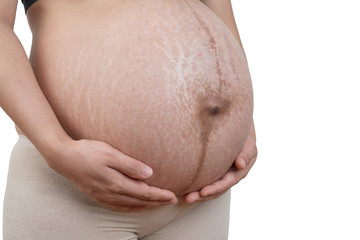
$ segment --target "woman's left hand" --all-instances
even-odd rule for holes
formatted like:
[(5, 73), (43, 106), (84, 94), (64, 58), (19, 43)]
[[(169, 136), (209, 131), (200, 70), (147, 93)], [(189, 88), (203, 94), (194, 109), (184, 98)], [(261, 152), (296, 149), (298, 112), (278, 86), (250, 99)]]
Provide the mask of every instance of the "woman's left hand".
[(244, 146), (242, 150), (236, 158), (234, 164), (230, 169), (221, 179), (210, 185), (206, 186), (199, 191), (190, 193), (184, 196), (184, 202), (189, 203), (198, 202), (210, 200), (217, 198), (229, 190), (233, 186), (238, 183), (241, 179), (245, 178), (251, 168), (255, 162), (257, 157), (256, 137), (254, 123), (252, 121), (252, 125), (248, 136), (245, 142)]

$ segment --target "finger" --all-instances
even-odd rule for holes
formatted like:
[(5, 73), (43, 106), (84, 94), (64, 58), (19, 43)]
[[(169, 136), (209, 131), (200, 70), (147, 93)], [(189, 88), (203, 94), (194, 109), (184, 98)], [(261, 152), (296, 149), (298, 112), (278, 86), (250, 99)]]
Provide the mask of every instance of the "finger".
[(184, 196), (183, 201), (186, 203), (190, 204), (195, 202), (199, 199), (201, 198), (200, 193), (199, 191), (195, 192), (192, 192)]
[(234, 164), (239, 170), (242, 170), (246, 168), (246, 164), (247, 164), (245, 159), (244, 158), (244, 157), (239, 156), (235, 159)]
[(114, 148), (112, 152), (111, 150), (111, 155), (108, 164), (108, 166), (117, 170), (129, 176), (130, 177), (137, 179), (146, 179), (152, 176), (153, 172), (151, 168), (140, 161), (129, 156), (115, 149)]
[(199, 191), (198, 192), (194, 192), (187, 194), (184, 198), (184, 202), (189, 203), (197, 202), (206, 201), (217, 198), (223, 194), (247, 175), (249, 171), (252, 167), (256, 161), (256, 157), (252, 158), (247, 166), (245, 170), (233, 169), (229, 170), (221, 179), (217, 181), (212, 184), (205, 187)]
[(236, 184), (242, 179), (246, 177), (248, 173), (254, 164), (256, 160), (256, 157), (255, 157), (251, 159), (249, 163), (244, 170), (234, 169), (229, 170), (221, 179), (217, 181), (212, 184), (207, 186), (202, 189), (201, 188), (200, 195), (202, 197), (207, 197), (207, 196), (220, 194), (226, 191)]
[(245, 168), (247, 163), (251, 160), (251, 158), (257, 155), (256, 139), (256, 135), (254, 126), (254, 122), (252, 119), (252, 121), (249, 133), (247, 137), (242, 150), (239, 154), (235, 160), (235, 164), (239, 169), (243, 169)]
[(190, 193), (189, 194), (185, 196), (184, 201), (185, 203), (190, 204), (196, 202), (200, 202), (212, 200), (217, 198), (224, 194), (226, 191), (225, 192), (221, 192), (217, 194), (213, 195), (210, 195), (205, 197), (201, 196), (199, 190), (198, 192), (194, 192)]
[(242, 150), (236, 158), (235, 163), (236, 167), (239, 169), (245, 169), (247, 164), (251, 161), (251, 159), (257, 156), (257, 148), (255, 140), (253, 137), (249, 136), (246, 141), (244, 145)]
[(150, 186), (143, 182), (138, 180), (132, 179), (124, 175), (120, 174), (114, 169), (109, 168), (109, 173), (107, 177), (112, 181), (114, 185), (113, 190), (115, 193), (124, 194), (132, 197), (141, 199), (149, 201), (170, 201), (175, 204), (177, 201), (175, 194), (170, 191), (165, 189), (161, 189), (157, 187)]
[(225, 191), (226, 192), (222, 192), (215, 195), (211, 195), (209, 196), (203, 197), (199, 195), (200, 196), (193, 201), (195, 202), (200, 202), (212, 200), (217, 198), (221, 196), (227, 192)]
[(251, 137), (252, 135), (256, 143), (256, 133), (254, 124), (254, 120), (252, 120), (252, 124), (251, 125), (249, 135), (250, 133)]
[(247, 168), (242, 171), (246, 171), (246, 175), (243, 177), (245, 177), (250, 170), (252, 168), (256, 161), (257, 157), (257, 152), (250, 160), (247, 165), (246, 167)]
[(219, 180), (210, 185), (206, 186), (205, 187), (201, 189), (200, 194), (201, 197), (206, 197), (212, 195), (216, 195), (226, 191), (234, 185), (239, 182), (242, 177), (242, 176), (246, 174), (242, 172), (244, 171), (242, 170), (233, 169), (229, 171)]
[(203, 199), (212, 199), (216, 198), (221, 195), (237, 183), (245, 176), (246, 176), (245, 170), (231, 169), (219, 180), (210, 185), (206, 186), (199, 191), (190, 193), (185, 197), (184, 201), (187, 203), (191, 203), (201, 201), (206, 201)]

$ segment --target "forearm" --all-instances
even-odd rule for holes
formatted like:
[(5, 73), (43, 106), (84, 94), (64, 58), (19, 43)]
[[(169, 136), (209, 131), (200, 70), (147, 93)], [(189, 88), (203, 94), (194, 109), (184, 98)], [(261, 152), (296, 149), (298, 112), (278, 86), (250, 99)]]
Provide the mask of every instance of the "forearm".
[(200, 0), (209, 8), (220, 18), (233, 34), (238, 41), (244, 53), (246, 59), (246, 56), (240, 37), (232, 9), (231, 0)]
[(31, 65), (19, 40), (11, 28), (5, 24), (0, 22), (0, 105), (7, 114), (20, 128), (33, 143), (43, 155), (51, 154), (55, 150), (56, 146), (62, 142), (70, 139), (61, 126), (55, 114), (40, 88), (33, 71)]

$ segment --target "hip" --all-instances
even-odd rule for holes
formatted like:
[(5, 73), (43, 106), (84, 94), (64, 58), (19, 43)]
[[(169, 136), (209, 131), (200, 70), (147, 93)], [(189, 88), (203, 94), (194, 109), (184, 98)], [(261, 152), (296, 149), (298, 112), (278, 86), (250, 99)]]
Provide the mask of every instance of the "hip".
[[(68, 180), (49, 168), (39, 152), (24, 135), (19, 135), (19, 139), (14, 148), (11, 156), (4, 205), (4, 233), (5, 239), (24, 239), (33, 234), (37, 234), (33, 239), (74, 239), (75, 235), (79, 239), (99, 239), (110, 235), (109, 240), (119, 236), (132, 235), (142, 237), (152, 234), (170, 223), (179, 221), (186, 216), (191, 216), (190, 212), (194, 211), (201, 212), (201, 218), (205, 221), (214, 211), (221, 212), (224, 216), (223, 221), (228, 222), (230, 192), (215, 200), (202, 203), (184, 204), (180, 198), (176, 205), (171, 205), (146, 209), (140, 212), (119, 212), (104, 207), (98, 204), (78, 189)], [(192, 221), (190, 217), (186, 222)], [(16, 232), (15, 229), (22, 229)]]

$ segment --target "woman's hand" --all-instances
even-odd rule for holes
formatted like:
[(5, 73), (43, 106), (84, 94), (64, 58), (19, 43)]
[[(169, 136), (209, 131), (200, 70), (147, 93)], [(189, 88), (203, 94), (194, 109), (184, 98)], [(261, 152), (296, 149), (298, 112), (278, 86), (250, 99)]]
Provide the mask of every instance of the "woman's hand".
[(235, 160), (234, 165), (230, 169), (221, 179), (210, 185), (206, 186), (199, 191), (190, 193), (184, 197), (184, 202), (189, 203), (205, 201), (217, 198), (223, 194), (247, 175), (249, 171), (255, 162), (257, 157), (256, 137), (254, 125), (253, 121), (250, 131), (243, 148)]
[(71, 140), (64, 143), (57, 149), (57, 153), (50, 156), (45, 157), (49, 166), (60, 174), (67, 178), (83, 192), (99, 203), (114, 209), (124, 211), (131, 211), (140, 210), (147, 206), (173, 204), (177, 202), (175, 194), (170, 191), (150, 186), (137, 179), (148, 179), (152, 174), (152, 169), (141, 162), (126, 155), (104, 142), (91, 140)]

